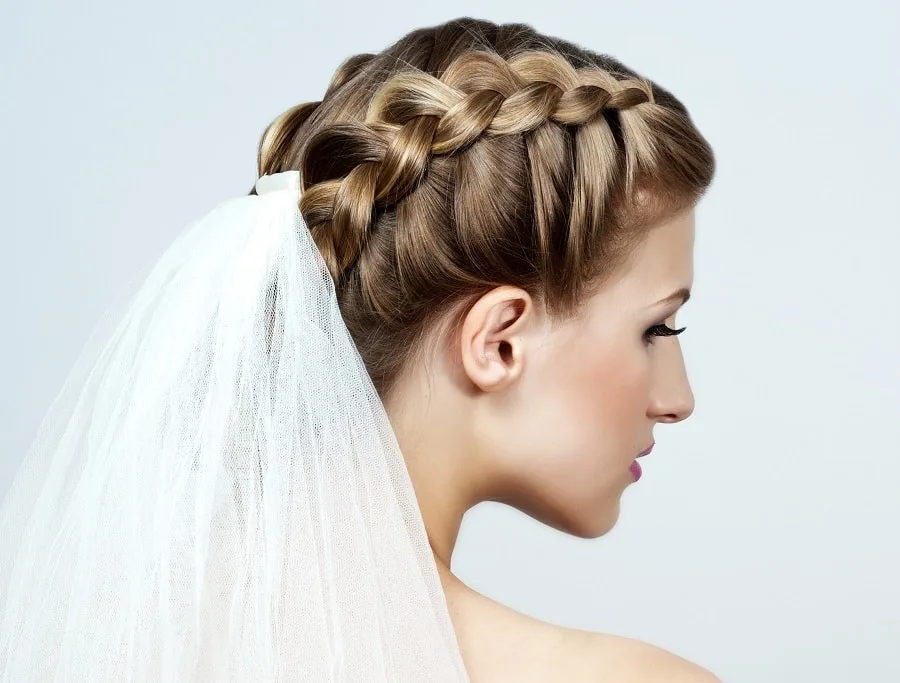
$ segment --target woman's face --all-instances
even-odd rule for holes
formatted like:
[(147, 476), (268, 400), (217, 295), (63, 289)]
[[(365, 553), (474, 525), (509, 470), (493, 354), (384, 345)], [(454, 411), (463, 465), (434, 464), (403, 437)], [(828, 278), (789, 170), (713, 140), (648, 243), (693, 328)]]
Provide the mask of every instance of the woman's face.
[(694, 211), (690, 211), (651, 230), (627, 270), (588, 301), (580, 317), (551, 325), (546, 322), (540, 334), (530, 335), (525, 349), (523, 371), (502, 401), (491, 408), (491, 427), (480, 432), (490, 443), (480, 444), (505, 483), (496, 499), (507, 502), (540, 520), (575, 535), (593, 538), (609, 531), (618, 519), (620, 495), (640, 476), (634, 459), (654, 443), (653, 428), (659, 423), (676, 423), (690, 416), (695, 406), (677, 336), (651, 336), (655, 325), (676, 328), (675, 315), (693, 281)]

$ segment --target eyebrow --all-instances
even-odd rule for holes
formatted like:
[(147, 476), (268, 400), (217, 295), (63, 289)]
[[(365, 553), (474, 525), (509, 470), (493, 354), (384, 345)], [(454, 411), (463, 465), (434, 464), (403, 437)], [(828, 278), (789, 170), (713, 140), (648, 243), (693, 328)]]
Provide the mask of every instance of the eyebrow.
[(680, 305), (684, 305), (691, 297), (691, 291), (687, 288), (681, 288), (670, 295), (658, 301), (654, 306), (671, 303), (680, 299)]

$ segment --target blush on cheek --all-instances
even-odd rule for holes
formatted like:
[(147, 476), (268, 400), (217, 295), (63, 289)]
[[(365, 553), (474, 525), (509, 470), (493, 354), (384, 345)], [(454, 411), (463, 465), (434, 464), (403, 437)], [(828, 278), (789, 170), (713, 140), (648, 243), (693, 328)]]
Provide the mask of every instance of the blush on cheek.
[(616, 499), (621, 495), (623, 486), (630, 480), (629, 465), (637, 453), (636, 448), (647, 439), (647, 409), (649, 393), (649, 374), (643, 358), (629, 358), (626, 352), (616, 356), (601, 358), (582, 375), (573, 379), (568, 401), (569, 418), (560, 417), (577, 436), (579, 443), (573, 444), (580, 454), (581, 462), (571, 463), (573, 475), (584, 477), (585, 494)]
[(645, 422), (649, 391), (649, 370), (645, 358), (636, 358), (628, 352), (612, 353), (607, 356), (603, 356), (591, 365), (586, 365), (581, 373), (573, 380), (570, 394), (572, 410), (578, 412), (581, 418), (601, 426), (607, 438), (615, 442), (624, 441), (627, 445), (646, 435), (635, 434), (633, 430)]
[(567, 344), (544, 348), (545, 353), (531, 364), (513, 406), (508, 406), (508, 415), (514, 416), (513, 422), (507, 424), (508, 438), (515, 443), (516, 468), (526, 467), (533, 484), (545, 481), (550, 488), (565, 490), (573, 504), (583, 504), (596, 511), (605, 498), (617, 499), (629, 477), (628, 466), (635, 453), (629, 452), (645, 441), (648, 376), (647, 361), (641, 350), (577, 339)]

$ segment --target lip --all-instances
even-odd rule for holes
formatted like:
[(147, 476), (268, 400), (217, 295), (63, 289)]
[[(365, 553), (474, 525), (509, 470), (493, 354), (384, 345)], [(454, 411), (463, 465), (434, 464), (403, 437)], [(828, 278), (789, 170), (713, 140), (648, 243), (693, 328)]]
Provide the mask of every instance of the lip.
[(641, 478), (642, 474), (642, 469), (639, 463), (635, 459), (631, 464), (629, 469), (635, 481), (637, 481)]
[(642, 457), (649, 454), (651, 452), (655, 445), (655, 440), (646, 450), (640, 453), (637, 457)]

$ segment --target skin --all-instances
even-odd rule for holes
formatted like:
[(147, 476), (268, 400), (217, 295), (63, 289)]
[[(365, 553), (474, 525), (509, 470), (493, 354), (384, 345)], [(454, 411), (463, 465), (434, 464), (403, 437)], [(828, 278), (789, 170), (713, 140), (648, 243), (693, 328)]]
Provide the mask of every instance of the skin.
[(468, 309), (463, 322), (427, 361), (409, 367), (385, 405), (407, 463), (442, 581), (463, 657), (473, 683), (505, 681), (718, 681), (707, 671), (656, 647), (630, 639), (557, 627), (513, 611), (466, 587), (450, 570), (452, 555), (464, 513), (480, 501), (502, 501), (555, 528), (580, 537), (595, 538), (607, 533), (618, 521), (621, 495), (635, 480), (629, 469), (636, 456), (652, 444), (655, 425), (677, 423), (691, 416), (695, 404), (677, 336), (645, 338), (646, 330), (662, 322), (673, 328), (681, 298), (658, 303), (680, 289), (692, 287), (695, 216), (693, 209), (652, 229), (632, 259), (608, 284), (589, 298), (577, 318), (552, 322), (535, 299), (519, 287), (501, 286), (487, 293)]

